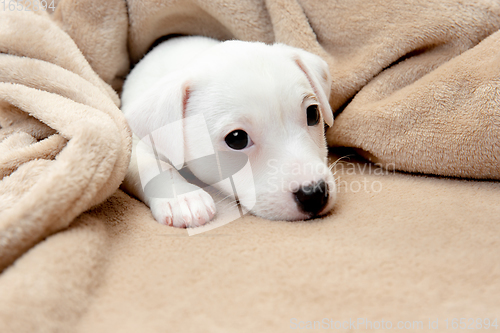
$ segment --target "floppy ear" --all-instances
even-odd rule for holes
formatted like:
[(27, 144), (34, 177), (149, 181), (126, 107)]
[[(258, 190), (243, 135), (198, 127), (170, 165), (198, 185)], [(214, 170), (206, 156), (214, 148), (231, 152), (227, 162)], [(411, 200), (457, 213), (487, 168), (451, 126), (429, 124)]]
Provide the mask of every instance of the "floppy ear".
[(184, 163), (184, 140), (183, 121), (190, 92), (189, 82), (184, 75), (171, 75), (161, 80), (150, 89), (130, 104), (122, 106), (122, 110), (133, 132), (141, 139), (149, 135), (149, 139), (144, 142), (151, 142), (153, 150), (161, 160), (168, 161), (178, 169), (182, 167)]
[(331, 127), (334, 121), (333, 114), (329, 102), (329, 98), (331, 90), (331, 76), (327, 64), (323, 59), (316, 55), (298, 48), (282, 45), (280, 46), (284, 46), (290, 50), (292, 54), (292, 58), (308, 79), (315, 93), (319, 100), (320, 108), (323, 118), (326, 124)]

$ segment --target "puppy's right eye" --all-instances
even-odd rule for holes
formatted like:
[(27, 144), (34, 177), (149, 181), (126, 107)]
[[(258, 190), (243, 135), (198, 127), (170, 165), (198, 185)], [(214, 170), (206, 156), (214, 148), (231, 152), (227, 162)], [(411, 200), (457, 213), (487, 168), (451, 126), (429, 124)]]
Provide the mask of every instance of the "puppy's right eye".
[(307, 109), (307, 122), (308, 126), (313, 126), (319, 123), (320, 116), (318, 108), (318, 105), (312, 104), (314, 105), (310, 105)]
[(225, 137), (225, 141), (227, 145), (231, 148), (235, 150), (241, 150), (251, 145), (251, 141), (248, 135), (245, 131), (241, 130), (234, 130)]

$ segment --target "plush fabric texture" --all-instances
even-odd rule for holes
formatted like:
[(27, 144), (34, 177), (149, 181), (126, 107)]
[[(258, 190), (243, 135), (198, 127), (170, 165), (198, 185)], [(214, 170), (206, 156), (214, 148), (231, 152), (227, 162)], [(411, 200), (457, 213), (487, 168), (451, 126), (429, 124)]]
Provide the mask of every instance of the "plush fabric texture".
[[(286, 332), (312, 321), (390, 321), (394, 327), (399, 321), (422, 322), (425, 330), (432, 321), (439, 320), (437, 331), (445, 331), (453, 318), (500, 318), (500, 235), (500, 2), (493, 0), (460, 1), (444, 0), (327, 1), (311, 0), (198, 0), (134, 1), (60, 0), (55, 11), (0, 10), (0, 332)], [(119, 92), (127, 72), (161, 37), (178, 34), (202, 35), (216, 38), (285, 43), (318, 54), (328, 62), (333, 80), (330, 102), (337, 118), (326, 135), (332, 149), (332, 161), (349, 154), (336, 165), (339, 186), (338, 201), (329, 217), (304, 222), (269, 221), (248, 216), (207, 233), (189, 237), (185, 230), (158, 225), (145, 205), (118, 189), (125, 175), (130, 156), (131, 134), (119, 108)], [(356, 157), (354, 151), (372, 162)], [(369, 330), (363, 324), (355, 329)]]

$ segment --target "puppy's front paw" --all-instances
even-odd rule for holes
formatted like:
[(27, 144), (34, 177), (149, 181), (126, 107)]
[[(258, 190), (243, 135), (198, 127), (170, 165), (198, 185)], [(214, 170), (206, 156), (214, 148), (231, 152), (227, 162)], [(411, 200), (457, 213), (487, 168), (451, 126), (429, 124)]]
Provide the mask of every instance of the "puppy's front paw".
[(216, 211), (215, 204), (212, 197), (208, 193), (201, 189), (195, 191), (180, 195), (175, 198), (166, 199), (160, 198), (152, 198), (150, 202), (150, 208), (154, 217), (159, 223), (171, 226), (179, 227), (183, 228), (200, 226), (211, 220), (215, 214)]

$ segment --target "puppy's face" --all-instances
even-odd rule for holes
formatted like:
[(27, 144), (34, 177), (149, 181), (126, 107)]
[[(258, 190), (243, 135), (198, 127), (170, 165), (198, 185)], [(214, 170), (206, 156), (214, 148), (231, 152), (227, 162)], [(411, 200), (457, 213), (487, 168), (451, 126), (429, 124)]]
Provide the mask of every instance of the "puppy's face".
[[(336, 190), (333, 176), (327, 166), (327, 151), (323, 124), (332, 125), (333, 117), (328, 101), (330, 90), (330, 78), (327, 64), (318, 57), (302, 50), (278, 44), (272, 46), (259, 43), (229, 41), (211, 47), (188, 66), (168, 75), (142, 96), (129, 105), (124, 112), (135, 133), (141, 138), (154, 132), (155, 144), (159, 154), (179, 168), (186, 160), (192, 173), (205, 183), (212, 184), (226, 194), (233, 194), (234, 184), (219, 181), (224, 178), (222, 169), (240, 164), (242, 156), (250, 162), (252, 177), (240, 178), (237, 185), (238, 198), (256, 198), (250, 201), (240, 200), (241, 204), (257, 216), (275, 220), (295, 220), (306, 219), (327, 213), (334, 205)], [(202, 157), (215, 154), (219, 157), (223, 156), (225, 165), (221, 165), (220, 158), (214, 163), (205, 163)]]
[[(334, 204), (336, 192), (333, 176), (327, 165), (327, 148), (324, 133), (324, 122), (333, 122), (327, 100), (330, 87), (328, 68), (321, 59), (306, 52), (282, 45), (271, 46), (238, 42), (222, 43), (220, 48), (205, 58), (185, 87), (185, 117), (203, 114), (215, 151), (245, 154), (250, 162), (254, 184), (238, 187), (239, 196), (253, 195), (244, 191), (255, 192), (256, 200), (251, 212), (256, 215), (275, 220), (293, 220), (306, 219), (327, 213)], [(200, 127), (187, 121), (184, 134), (186, 161), (203, 154), (206, 146), (200, 142)], [(199, 179), (213, 183), (212, 177), (216, 170), (209, 170), (202, 164), (194, 164), (190, 169)], [(219, 183), (219, 188), (225, 193), (232, 193), (231, 189)]]

